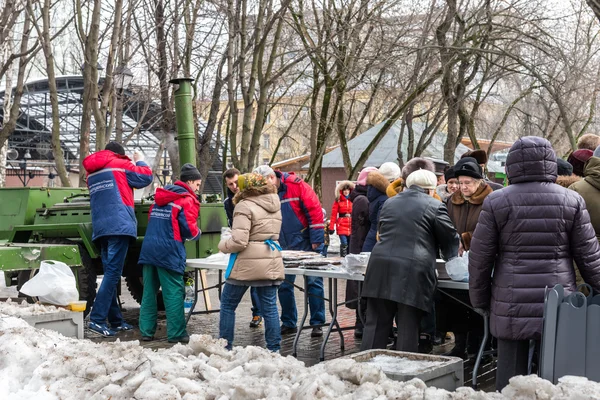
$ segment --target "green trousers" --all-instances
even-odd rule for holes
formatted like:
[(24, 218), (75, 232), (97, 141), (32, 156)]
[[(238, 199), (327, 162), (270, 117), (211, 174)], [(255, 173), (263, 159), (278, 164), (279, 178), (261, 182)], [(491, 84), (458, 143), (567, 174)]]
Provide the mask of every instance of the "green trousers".
[(176, 339), (187, 335), (184, 308), (184, 302), (185, 290), (184, 286), (183, 275), (174, 272), (166, 269), (149, 265), (143, 265), (143, 283), (144, 287), (142, 301), (140, 310), (139, 325), (140, 333), (144, 336), (153, 337), (157, 328), (157, 295), (159, 288), (162, 288), (162, 293), (167, 319), (167, 335), (168, 339)]

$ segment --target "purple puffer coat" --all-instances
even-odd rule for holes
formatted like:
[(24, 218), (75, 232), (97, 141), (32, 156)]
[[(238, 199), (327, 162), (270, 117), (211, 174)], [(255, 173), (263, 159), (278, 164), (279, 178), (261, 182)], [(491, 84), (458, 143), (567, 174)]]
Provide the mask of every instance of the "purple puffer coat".
[(544, 294), (546, 287), (562, 284), (568, 293), (575, 290), (575, 276), (573, 261), (579, 266), (583, 277), (596, 291), (600, 291), (600, 249), (583, 200), (577, 193), (555, 184), (557, 172), (556, 156), (548, 140), (537, 137), (523, 137), (514, 143), (508, 155), (506, 166), (510, 186), (487, 196), (472, 239), (469, 257), (469, 289), (471, 302), (474, 307), (485, 309), (491, 308), (491, 332), (496, 338), (508, 340), (540, 339), (542, 330)]

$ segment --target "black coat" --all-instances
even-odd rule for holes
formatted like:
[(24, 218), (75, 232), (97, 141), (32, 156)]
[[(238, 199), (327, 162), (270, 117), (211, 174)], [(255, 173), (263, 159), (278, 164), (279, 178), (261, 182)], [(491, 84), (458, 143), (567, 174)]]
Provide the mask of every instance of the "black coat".
[[(367, 187), (362, 185), (356, 185), (354, 189), (350, 194), (348, 199), (352, 202), (351, 225), (351, 232), (349, 244), (349, 254), (359, 254), (361, 251), (371, 224), (369, 217), (369, 202), (367, 196)], [(357, 302), (351, 300), (358, 299), (358, 282), (350, 280), (346, 284), (346, 295), (347, 307), (353, 309), (357, 309)]]
[(537, 137), (523, 137), (514, 143), (508, 155), (506, 164), (509, 186), (486, 197), (471, 243), (469, 258), (469, 292), (472, 305), (478, 308), (491, 308), (490, 326), (492, 335), (500, 339), (511, 340), (540, 339), (542, 331), (545, 290), (558, 284), (563, 285), (567, 293), (574, 291), (576, 282), (573, 261), (575, 261), (586, 283), (590, 284), (594, 290), (600, 291), (600, 249), (584, 200), (575, 192), (555, 184), (557, 177), (557, 165), (555, 152), (547, 140)]
[(458, 251), (459, 237), (448, 215), (445, 204), (427, 194), (419, 187), (413, 186), (393, 197), (387, 200), (379, 215), (379, 234), (380, 240), (375, 246), (371, 254), (362, 292), (362, 297), (385, 299), (418, 308), (426, 312), (431, 312), (436, 284), (435, 268), (438, 250), (446, 260), (457, 256)]
[(380, 210), (388, 198), (386, 191), (389, 184), (386, 178), (377, 171), (372, 171), (368, 173), (367, 182), (367, 196), (369, 203), (369, 211), (370, 227), (362, 248), (362, 252), (371, 252), (377, 241), (377, 230)]
[(362, 250), (363, 245), (371, 225), (369, 217), (369, 201), (367, 197), (367, 187), (362, 185), (356, 185), (355, 189), (350, 194), (348, 199), (352, 202), (351, 225), (351, 234), (349, 244), (349, 254), (359, 254)]
[(234, 209), (234, 205), (232, 200), (235, 194), (228, 189), (227, 190), (227, 197), (224, 202), (224, 206), (228, 221), (229, 228), (230, 227), (232, 227)]

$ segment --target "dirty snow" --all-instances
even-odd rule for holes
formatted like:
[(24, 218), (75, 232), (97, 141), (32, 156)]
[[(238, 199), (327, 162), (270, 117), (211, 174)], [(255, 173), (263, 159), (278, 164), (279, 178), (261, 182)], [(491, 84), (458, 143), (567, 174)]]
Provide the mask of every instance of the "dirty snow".
[(49, 305), (33, 304), (28, 304), (25, 300), (19, 301), (13, 301), (9, 298), (6, 302), (0, 302), (0, 315), (9, 316), (14, 316), (18, 317), (44, 314), (53, 313), (64, 311), (64, 308), (58, 308), (54, 306)]
[(515, 378), (502, 394), (488, 394), (461, 387), (454, 393), (427, 387), (418, 378), (404, 383), (388, 379), (378, 367), (348, 359), (337, 359), (306, 368), (303, 363), (290, 356), (284, 357), (257, 347), (235, 347), (232, 352), (224, 349), (225, 342), (205, 335), (192, 335), (189, 345), (178, 344), (169, 349), (152, 350), (140, 347), (138, 341), (97, 343), (69, 338), (48, 330), (37, 330), (16, 317), (5, 317), (0, 319), (0, 396), (2, 400), (24, 399), (143, 399), (151, 400), (184, 399), (314, 399), (430, 399), (434, 400), (471, 399), (591, 399), (600, 397), (600, 384), (589, 382), (584, 378), (568, 377), (556, 386), (535, 376)]
[(378, 355), (365, 362), (370, 365), (376, 366), (386, 373), (409, 375), (407, 374), (415, 374), (422, 370), (442, 365), (445, 361), (413, 360), (402, 357), (398, 357), (387, 355)]

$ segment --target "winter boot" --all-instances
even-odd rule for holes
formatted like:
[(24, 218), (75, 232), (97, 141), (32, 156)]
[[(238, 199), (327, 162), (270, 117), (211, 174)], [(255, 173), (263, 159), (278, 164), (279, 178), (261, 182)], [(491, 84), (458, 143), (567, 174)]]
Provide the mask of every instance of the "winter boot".
[(455, 345), (453, 349), (449, 352), (443, 354), (444, 356), (457, 357), (463, 358), (465, 360), (469, 359), (466, 351), (467, 337), (467, 333), (458, 333), (454, 332), (455, 340)]
[(340, 257), (345, 257), (348, 253), (348, 245), (340, 245)]

